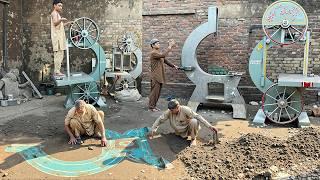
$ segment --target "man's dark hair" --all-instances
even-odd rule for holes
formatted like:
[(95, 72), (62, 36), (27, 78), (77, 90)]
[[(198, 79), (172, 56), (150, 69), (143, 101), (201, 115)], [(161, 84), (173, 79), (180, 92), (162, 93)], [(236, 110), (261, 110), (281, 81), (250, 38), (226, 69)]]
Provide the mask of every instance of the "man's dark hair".
[(78, 109), (79, 109), (82, 104), (84, 104), (86, 103), (82, 100), (76, 100), (75, 103), (75, 108)]
[(55, 5), (59, 3), (62, 3), (62, 0), (53, 0), (53, 5)]
[(170, 101), (169, 101), (168, 105), (168, 109), (170, 109), (171, 110), (176, 108), (180, 103), (175, 99), (174, 99)]

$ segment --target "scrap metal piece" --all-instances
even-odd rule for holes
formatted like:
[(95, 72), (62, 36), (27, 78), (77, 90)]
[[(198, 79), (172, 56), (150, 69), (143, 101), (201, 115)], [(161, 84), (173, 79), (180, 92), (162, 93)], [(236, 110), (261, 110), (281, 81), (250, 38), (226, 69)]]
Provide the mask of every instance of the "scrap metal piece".
[(24, 71), (22, 71), (22, 73), (28, 82), (29, 82), (33, 89), (41, 100), (43, 97), (39, 91), (35, 86), (33, 83)]

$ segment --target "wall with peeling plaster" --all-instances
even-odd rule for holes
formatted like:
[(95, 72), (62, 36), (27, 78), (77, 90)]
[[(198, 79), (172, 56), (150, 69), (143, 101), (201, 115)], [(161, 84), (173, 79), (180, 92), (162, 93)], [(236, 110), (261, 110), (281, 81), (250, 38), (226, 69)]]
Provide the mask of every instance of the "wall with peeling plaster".
[[(158, 37), (165, 47), (165, 42), (171, 38), (176, 39), (178, 46), (167, 59), (180, 66), (181, 52), (184, 42), (190, 33), (198, 26), (207, 21), (207, 6), (218, 6), (220, 15), (218, 33), (217, 37), (209, 36), (199, 45), (197, 53), (199, 64), (207, 72), (209, 65), (217, 65), (228, 70), (246, 72), (240, 83), (240, 90), (247, 100), (260, 100), (261, 94), (252, 84), (248, 71), (248, 62), (252, 49), (262, 38), (264, 34), (260, 28), (251, 29), (253, 24), (261, 24), (261, 18), (266, 8), (273, 0), (166, 0), (94, 0), (88, 1), (66, 0), (64, 4), (64, 11), (62, 16), (72, 20), (79, 17), (89, 17), (97, 23), (101, 31), (100, 43), (107, 53), (111, 53), (112, 46), (116, 44), (117, 36), (129, 30), (140, 34), (143, 46), (143, 76), (142, 88), (144, 96), (149, 93), (149, 70), (148, 53), (150, 49), (148, 42), (153, 37)], [(50, 13), (52, 9), (51, 1), (43, 0), (11, 0), (9, 8), (8, 32), (9, 56), (9, 65), (16, 66), (22, 65), (21, 69), (25, 70), (30, 73), (44, 68), (35, 66), (40, 62), (51, 63), (46, 66), (44, 74), (49, 74), (53, 59), (50, 35)], [(285, 71), (292, 73), (301, 73), (302, 46), (295, 45), (275, 51), (270, 50), (270, 57), (275, 60), (269, 61), (267, 73), (271, 78), (276, 79), (278, 73)], [(320, 9), (320, 5), (317, 0), (298, 0), (308, 14), (309, 20), (309, 26), (312, 31), (312, 42), (310, 56), (310, 70), (315, 73), (320, 73)], [(189, 97), (194, 87), (183, 72), (177, 72), (167, 68), (168, 83), (163, 89), (163, 96), (173, 95)], [(90, 71), (91, 53), (72, 49), (71, 62), (73, 70), (81, 70)], [(39, 74), (35, 73), (33, 79), (40, 81)], [(315, 97), (312, 93), (310, 97)]]
[[(23, 57), (22, 48), (23, 48), (22, 41), (22, 37), (21, 12), (21, 0), (11, 0), (8, 8), (7, 25), (8, 39), (7, 43), (8, 49), (8, 60), (7, 65), (10, 67), (21, 67), (23, 63), (23, 60), (22, 55)], [(0, 53), (1, 57), (0, 60), (2, 60), (3, 54), (3, 40), (2, 36), (3, 28), (3, 4), (0, 4), (0, 33), (1, 37), (0, 38)], [(1, 63), (0, 67), (1, 65), (2, 67), (2, 61)]]

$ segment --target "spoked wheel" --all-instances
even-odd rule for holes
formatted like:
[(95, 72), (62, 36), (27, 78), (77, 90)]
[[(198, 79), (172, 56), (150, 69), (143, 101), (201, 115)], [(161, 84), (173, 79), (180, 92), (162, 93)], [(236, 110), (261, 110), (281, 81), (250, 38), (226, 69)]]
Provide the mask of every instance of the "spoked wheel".
[(97, 104), (98, 100), (99, 100), (100, 92), (98, 91), (98, 87), (96, 83), (97, 82), (86, 82), (88, 83), (78, 84), (74, 85), (72, 88), (72, 95), (73, 101), (79, 100), (83, 100), (87, 103), (94, 105)]
[(138, 45), (138, 37), (136, 33), (132, 32), (128, 32), (122, 35), (117, 38), (117, 43), (118, 47), (122, 52), (127, 53), (131, 53), (135, 51), (139, 46)]
[(88, 49), (92, 47), (99, 39), (99, 31), (98, 27), (94, 21), (86, 17), (82, 17), (73, 21), (72, 25), (71, 25), (69, 33), (69, 38), (74, 46), (81, 49)]
[(296, 120), (300, 115), (303, 109), (303, 102), (302, 98), (301, 93), (297, 88), (291, 87), (279, 87), (278, 84), (273, 84), (264, 94), (262, 100), (262, 108), (264, 113), (268, 119), (275, 123), (282, 124), (287, 124), (292, 122)]
[(115, 85), (115, 91), (119, 91), (124, 90), (133, 89), (137, 88), (135, 79), (130, 79), (132, 80), (126, 79), (124, 79), (120, 81), (121, 82)]
[(263, 16), (262, 23), (264, 31), (268, 38), (274, 42), (280, 45), (287, 45), (292, 44), (299, 40), (303, 38), (307, 29), (308, 23), (308, 18), (306, 13), (302, 7), (294, 1), (286, 0), (282, 0), (275, 2), (268, 7)]

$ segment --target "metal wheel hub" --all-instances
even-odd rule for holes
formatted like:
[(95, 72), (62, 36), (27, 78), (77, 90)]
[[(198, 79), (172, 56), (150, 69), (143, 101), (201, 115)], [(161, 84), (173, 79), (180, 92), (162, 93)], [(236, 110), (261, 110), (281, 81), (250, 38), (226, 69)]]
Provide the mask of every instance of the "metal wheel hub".
[(281, 25), (282, 28), (286, 29), (290, 27), (289, 21), (287, 20), (283, 20), (282, 24)]
[(81, 34), (85, 39), (87, 37), (89, 33), (88, 32), (87, 30), (82, 30)]
[(278, 101), (278, 107), (282, 108), (286, 108), (288, 105), (288, 103), (286, 99), (282, 98), (279, 100)]

